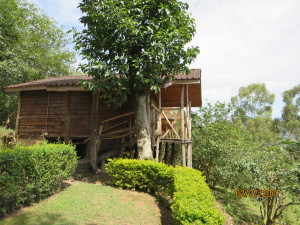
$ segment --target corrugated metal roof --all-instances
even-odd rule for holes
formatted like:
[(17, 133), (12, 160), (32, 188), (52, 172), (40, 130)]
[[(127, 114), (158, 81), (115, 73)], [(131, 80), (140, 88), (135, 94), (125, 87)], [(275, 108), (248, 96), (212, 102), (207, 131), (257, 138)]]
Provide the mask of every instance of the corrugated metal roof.
[[(86, 75), (83, 75), (79, 76), (70, 76), (56, 77), (52, 77), (40, 80), (24, 83), (7, 86), (6, 89), (11, 89), (27, 87), (39, 87), (68, 86), (77, 86), (79, 81), (82, 80), (92, 80), (92, 77)], [(189, 75), (184, 75), (184, 73), (180, 73), (177, 75), (175, 75), (175, 80), (200, 80), (201, 74), (201, 70), (199, 69), (191, 69)]]

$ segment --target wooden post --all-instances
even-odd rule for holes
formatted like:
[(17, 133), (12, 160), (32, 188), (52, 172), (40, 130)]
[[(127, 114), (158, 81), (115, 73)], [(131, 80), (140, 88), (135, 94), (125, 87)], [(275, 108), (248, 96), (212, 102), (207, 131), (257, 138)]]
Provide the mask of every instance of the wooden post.
[[(192, 131), (191, 116), (191, 101), (189, 101), (189, 122), (188, 120), (189, 126), (189, 138), (191, 142), (192, 140)], [(193, 142), (189, 143), (188, 148), (188, 152), (189, 162), (190, 160), (189, 164), (189, 167), (193, 168), (192, 167), (192, 143)]]
[(171, 165), (174, 166), (175, 166), (175, 143), (172, 143), (171, 158)]
[(165, 145), (165, 154), (164, 161), (165, 159), (165, 164), (169, 164), (168, 161), (168, 142), (166, 142)]
[(15, 130), (15, 134), (18, 135), (19, 133), (19, 127), (20, 115), (22, 100), (22, 96), (23, 92), (19, 92), (18, 101), (17, 115), (16, 120)]
[[(181, 114), (181, 140), (185, 140), (184, 129), (184, 125), (185, 121), (184, 116), (184, 85), (182, 85), (181, 90), (181, 106), (180, 110)], [(186, 165), (186, 155), (185, 146), (182, 142), (181, 146), (182, 156), (182, 166), (185, 167)]]
[[(187, 138), (190, 142), (191, 138), (191, 107), (191, 103), (189, 99), (189, 87), (187, 83), (186, 88), (186, 106), (187, 112), (186, 114), (187, 118), (186, 122), (187, 128)], [(193, 168), (192, 167), (192, 143), (188, 143), (187, 148), (187, 167)]]
[[(129, 144), (130, 148), (129, 146), (130, 154), (130, 159), (133, 159), (134, 157), (134, 153), (132, 145), (132, 134), (131, 132), (129, 138), (130, 146)], [(129, 127), (131, 131), (132, 124), (132, 121), (130, 118), (129, 123)]]
[(192, 168), (192, 143), (188, 143), (188, 154), (187, 152), (188, 156), (187, 167), (188, 167)]
[(154, 152), (154, 146), (153, 148), (155, 141), (155, 111), (154, 109), (151, 110), (152, 114), (152, 117), (150, 125), (151, 123), (151, 141), (152, 149)]
[(135, 144), (134, 149), (135, 147), (134, 155), (134, 159), (137, 159), (138, 157), (138, 151), (137, 144)]
[(70, 133), (71, 117), (71, 94), (68, 90), (66, 93), (65, 91), (65, 117), (64, 122), (65, 120), (64, 133), (64, 141), (65, 143), (69, 143), (70, 141)]
[[(94, 170), (95, 173), (97, 169), (97, 160), (98, 148), (97, 150), (98, 143), (97, 145), (98, 139), (97, 141), (98, 133), (98, 124), (99, 106), (99, 93), (97, 92), (93, 94), (92, 116), (91, 123), (91, 134), (90, 153), (89, 151), (90, 159), (90, 163)], [(103, 162), (100, 163), (103, 164)], [(103, 165), (100, 166), (103, 167)]]
[[(161, 134), (162, 132), (162, 126), (161, 119), (162, 117), (160, 112), (159, 114), (158, 121), (158, 125), (157, 129)], [(159, 92), (158, 95), (158, 106), (159, 110), (162, 110), (161, 105), (161, 92)]]
[(156, 161), (159, 162), (159, 158), (160, 150), (159, 146), (160, 144), (160, 137), (157, 137), (156, 148)]

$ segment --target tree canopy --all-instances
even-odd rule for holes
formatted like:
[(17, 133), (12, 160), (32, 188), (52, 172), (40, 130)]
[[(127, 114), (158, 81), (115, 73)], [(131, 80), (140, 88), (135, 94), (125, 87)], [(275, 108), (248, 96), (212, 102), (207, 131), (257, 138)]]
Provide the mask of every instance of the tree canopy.
[(236, 112), (239, 116), (241, 119), (245, 120), (248, 118), (254, 118), (257, 116), (261, 116), (270, 117), (272, 113), (272, 103), (273, 105), (275, 99), (275, 95), (270, 93), (267, 89), (265, 84), (263, 83), (255, 83), (249, 85), (245, 87), (240, 88), (237, 96), (231, 98), (231, 102), (237, 107), (237, 111)]
[(88, 63), (81, 65), (81, 69), (86, 72), (94, 78), (94, 82), (89, 88), (101, 90), (101, 97), (106, 99), (109, 104), (114, 105), (120, 105), (126, 101), (129, 95), (146, 92), (158, 89), (158, 85), (163, 83), (163, 79), (168, 80), (176, 73), (180, 71), (188, 72), (187, 64), (191, 63), (199, 52), (197, 47), (184, 48), (185, 46), (192, 38), (195, 32), (195, 24), (188, 12), (188, 4), (175, 0), (162, 1), (160, 0), (133, 0), (115, 1), (105, 0), (101, 1), (93, 0), (84, 0), (78, 5), (84, 15), (80, 20), (86, 27), (83, 31), (74, 33), (75, 41), (78, 49), (80, 49), (84, 57), (88, 59)]
[(294, 138), (300, 139), (300, 113), (299, 115), (300, 109), (300, 84), (291, 89), (284, 92), (283, 95), (283, 100), (285, 104), (285, 105), (282, 112), (282, 118), (283, 126), (286, 130), (288, 132), (293, 135), (294, 135)]
[(58, 27), (55, 21), (50, 18), (41, 10), (33, 4), (29, 3), (25, 0), (0, 0), (0, 90), (0, 103), (1, 107), (0, 116), (0, 123), (2, 124), (6, 121), (8, 117), (14, 118), (14, 116), (17, 101), (16, 94), (8, 94), (4, 92), (3, 88), (8, 85), (40, 79), (50, 76), (59, 76), (68, 74), (70, 65), (74, 59), (74, 53), (67, 49), (67, 45), (69, 41), (66, 34), (62, 28)]

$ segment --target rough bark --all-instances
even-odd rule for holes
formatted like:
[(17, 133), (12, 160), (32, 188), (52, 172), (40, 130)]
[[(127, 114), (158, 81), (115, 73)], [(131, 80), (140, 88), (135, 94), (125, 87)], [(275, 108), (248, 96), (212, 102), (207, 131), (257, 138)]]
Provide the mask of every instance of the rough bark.
[(141, 94), (143, 95), (135, 95), (135, 109), (136, 129), (137, 141), (138, 155), (139, 159), (153, 159), (152, 151), (151, 149), (150, 128), (148, 119), (146, 106), (147, 98), (145, 94)]

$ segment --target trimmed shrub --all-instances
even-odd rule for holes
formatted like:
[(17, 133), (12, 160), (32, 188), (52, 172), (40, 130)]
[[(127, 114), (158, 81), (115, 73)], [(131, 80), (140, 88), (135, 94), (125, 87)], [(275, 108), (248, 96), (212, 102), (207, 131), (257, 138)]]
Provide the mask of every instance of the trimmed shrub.
[(60, 187), (62, 181), (74, 173), (77, 163), (77, 159), (75, 147), (71, 145), (59, 144), (49, 144), (43, 143), (39, 145), (27, 146), (17, 146), (11, 150), (4, 150), (0, 151), (0, 215), (11, 211), (22, 206), (44, 198), (56, 192)]
[(224, 224), (224, 219), (219, 210), (216, 206), (214, 198), (206, 182), (204, 177), (201, 172), (190, 168), (177, 166), (174, 170), (174, 190), (172, 206), (171, 205), (173, 219), (176, 224)]
[(146, 160), (124, 159), (113, 159), (106, 166), (107, 173), (113, 177), (113, 181), (116, 186), (123, 188), (142, 191), (150, 193), (166, 192), (166, 194), (171, 195), (173, 192), (173, 172), (172, 168), (162, 163), (158, 163), (154, 161)]
[(171, 205), (173, 219), (175, 224), (224, 224), (224, 218), (217, 208), (213, 197), (207, 184), (201, 172), (193, 169), (179, 166), (175, 168), (153, 161), (122, 159), (113, 159), (106, 165), (107, 173), (113, 177), (113, 181), (116, 186), (129, 189), (140, 190), (150, 193), (165, 193), (173, 198)]

